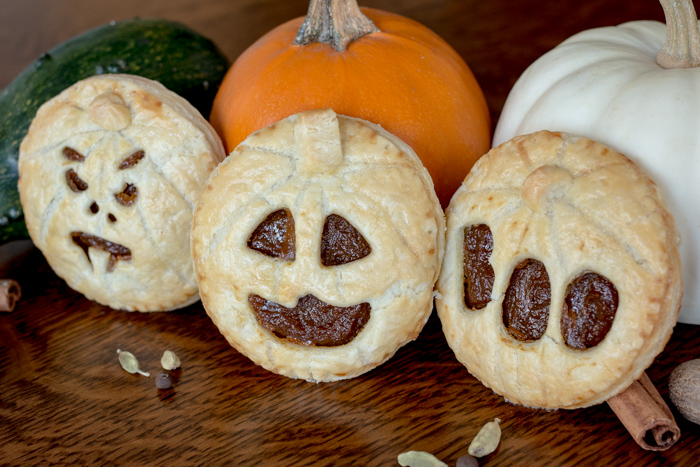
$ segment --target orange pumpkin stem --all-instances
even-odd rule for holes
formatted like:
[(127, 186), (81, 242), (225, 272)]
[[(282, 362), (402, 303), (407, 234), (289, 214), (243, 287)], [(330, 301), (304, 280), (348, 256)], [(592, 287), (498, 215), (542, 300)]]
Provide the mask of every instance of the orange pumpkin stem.
[(305, 45), (313, 43), (322, 43), (330, 45), (338, 52), (345, 51), (349, 43), (365, 35), (379, 31), (372, 21), (361, 12), (356, 0), (311, 0), (306, 18), (298, 31), (294, 41), (294, 45)]
[(664, 10), (667, 27), (667, 32), (665, 44), (657, 54), (657, 64), (664, 68), (688, 68), (700, 66), (700, 31), (694, 6), (691, 0), (659, 0)]

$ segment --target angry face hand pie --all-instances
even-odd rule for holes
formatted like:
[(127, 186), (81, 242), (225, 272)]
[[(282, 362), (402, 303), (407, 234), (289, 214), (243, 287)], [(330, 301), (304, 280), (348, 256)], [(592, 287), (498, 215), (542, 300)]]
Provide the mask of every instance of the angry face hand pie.
[(35, 245), (41, 250), (51, 267), (69, 286), (93, 300), (113, 308), (134, 311), (163, 311), (185, 306), (199, 299), (189, 247), (189, 236), (193, 211), (206, 178), (225, 155), (221, 142), (204, 118), (185, 100), (154, 81), (130, 75), (103, 75), (80, 81), (46, 103), (39, 109), (20, 148), (18, 188), (28, 230)]
[(409, 146), (379, 127), (363, 120), (336, 115), (331, 109), (298, 113), (249, 136), (213, 173), (198, 204), (193, 224), (192, 251), (203, 304), (208, 314), (232, 346), (264, 368), (286, 376), (314, 381), (330, 381), (353, 377), (370, 370), (390, 358), (398, 348), (417, 337), (432, 309), (432, 296), (444, 249), (444, 218), (429, 175)]
[(655, 184), (628, 158), (587, 138), (544, 131), (516, 138), (496, 148), (480, 159), (454, 196), (447, 211), (447, 238), (445, 259), (438, 284), (437, 310), (448, 342), (458, 358), (481, 382), (511, 402), (527, 406), (549, 408), (578, 408), (602, 402), (624, 390), (640, 376), (666, 344), (675, 325), (681, 301), (682, 287), (677, 231)]

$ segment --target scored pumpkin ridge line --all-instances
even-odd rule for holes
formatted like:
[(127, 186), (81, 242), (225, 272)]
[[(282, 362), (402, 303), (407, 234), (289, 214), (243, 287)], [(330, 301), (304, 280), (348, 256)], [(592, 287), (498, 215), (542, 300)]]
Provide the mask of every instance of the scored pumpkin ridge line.
[(505, 204), (499, 209), (494, 208), (489, 211), (488, 218), (488, 222), (492, 222), (494, 223), (501, 222), (506, 217), (511, 215), (522, 208), (525, 203), (519, 196), (520, 192), (520, 188), (508, 188), (504, 189), (487, 189), (470, 192), (467, 194), (482, 194), (490, 192), (503, 192), (508, 193), (513, 197), (508, 200), (510, 201), (515, 200), (515, 202)]
[[(38, 156), (43, 155), (53, 150), (62, 145), (66, 145), (66, 142), (70, 139), (75, 137), (87, 135), (95, 133), (101, 133), (101, 130), (89, 130), (91, 131), (86, 131), (72, 134), (68, 137), (61, 140), (55, 143), (45, 146), (38, 150), (28, 154), (32, 159)], [(106, 136), (106, 134), (94, 143), (89, 146), (86, 150), (86, 154), (91, 152), (97, 144), (101, 142)]]
[(65, 187), (61, 187), (59, 191), (56, 192), (42, 214), (41, 219), (41, 230), (40, 237), (42, 245), (46, 245), (46, 238), (50, 223), (55, 215), (57, 214), (59, 205), (65, 196), (67, 191)]
[[(548, 211), (547, 219), (549, 228), (553, 242), (552, 242), (554, 247), (558, 265), (561, 270), (566, 270), (566, 255), (563, 248), (561, 243), (561, 239), (559, 235), (557, 235), (557, 230), (555, 226), (555, 216), (553, 211)], [(550, 321), (553, 319), (551, 311), (553, 303), (550, 303)], [(558, 312), (559, 316), (562, 314), (559, 307)], [(560, 329), (558, 334), (561, 335)], [(547, 336), (547, 333), (544, 334)]]
[(273, 368), (277, 366), (275, 362), (274, 353), (273, 341), (271, 340), (267, 340), (266, 345), (266, 351), (268, 360), (268, 364)]
[(253, 146), (242, 143), (235, 149), (239, 149), (241, 151), (251, 151), (249, 150), (260, 152), (286, 157), (292, 160), (292, 162), (296, 162), (297, 157), (294, 150), (287, 151), (283, 150), (279, 150), (269, 147), (262, 145), (253, 145)]
[[(152, 170), (162, 178), (188, 205), (191, 211), (194, 212), (197, 203), (192, 200), (167, 176), (165, 174), (162, 169), (165, 164), (161, 165), (156, 164), (152, 157), (146, 157), (144, 162), (149, 163)], [(135, 148), (140, 148), (144, 146), (135, 143), (137, 142), (127, 136), (122, 136)], [(139, 163), (143, 165), (143, 162)]]
[[(432, 291), (433, 286), (430, 280), (424, 281), (416, 285), (413, 285), (407, 281), (400, 278), (397, 278), (394, 282), (390, 284), (381, 296), (367, 299), (371, 303), (381, 302), (382, 300), (391, 301), (397, 297), (413, 295), (414, 297), (418, 297), (428, 289)], [(382, 304), (377, 306), (380, 308), (384, 308), (387, 304)]]
[(528, 149), (524, 147), (523, 141), (518, 141), (515, 145), (518, 156), (527, 168), (531, 168), (533, 165), (531, 160), (528, 154)]
[[(518, 253), (519, 251), (520, 253), (521, 247), (527, 236), (530, 231), (531, 233), (530, 226), (535, 215), (535, 212), (528, 210), (528, 219), (524, 223), (524, 227), (520, 233), (520, 237), (517, 242)], [(512, 243), (516, 243), (511, 239), (510, 239)]]
[[(266, 196), (275, 191), (288, 182), (294, 176), (293, 172), (283, 179), (271, 185), (267, 188), (246, 201), (242, 204), (236, 206), (234, 210), (228, 212), (226, 217), (227, 221), (219, 223), (216, 229), (212, 229), (212, 233), (208, 236), (210, 240), (207, 244), (205, 251), (200, 255), (203, 262), (219, 248), (221, 243), (233, 224), (235, 224), (241, 216), (245, 214), (250, 205), (260, 200), (264, 201), (272, 207), (273, 205)], [(220, 175), (217, 167), (216, 172), (216, 177)], [(222, 234), (221, 232), (227, 230)]]
[[(161, 259), (162, 257), (168, 258), (168, 262), (171, 272), (176, 272), (178, 277), (183, 284), (187, 284), (196, 288), (197, 286), (196, 278), (194, 274), (190, 277), (183, 276), (183, 271), (174, 264), (171, 260), (172, 256), (158, 248), (158, 242), (151, 237), (151, 230), (146, 223), (147, 217), (140, 205), (138, 207), (138, 212), (144, 229), (149, 237), (149, 239), (154, 246), (159, 251)], [(187, 242), (187, 246), (189, 249), (189, 242)]]
[(338, 172), (343, 175), (348, 174), (357, 173), (365, 171), (369, 171), (397, 169), (407, 169), (413, 172), (416, 172), (415, 166), (409, 162), (403, 163), (398, 163), (384, 164), (380, 162), (371, 162), (359, 161), (351, 166), (347, 166)]
[[(277, 297), (279, 294), (279, 287), (284, 273), (283, 268), (285, 267), (283, 262), (275, 262), (275, 271), (274, 275), (273, 292)], [(267, 196), (281, 186), (283, 186), (291, 179), (293, 178), (294, 171), (285, 179), (285, 183), (275, 184), (276, 188), (265, 192), (261, 195), (262, 199), (272, 208), (279, 207), (271, 200)], [(298, 213), (304, 196), (306, 192), (311, 184), (311, 180), (308, 180), (303, 188), (300, 189), (293, 204), (294, 208), (294, 211)], [(296, 231), (297, 227), (295, 225), (295, 238), (297, 234)], [(295, 239), (295, 245), (296, 243), (296, 237)]]
[[(375, 212), (381, 213), (385, 219), (392, 219), (391, 212), (388, 211), (388, 207), (378, 201), (373, 197), (368, 195), (364, 192), (357, 191), (350, 189), (344, 189), (344, 191), (360, 199), (364, 199), (367, 204), (371, 205)], [(406, 248), (416, 259), (420, 259), (420, 255), (407, 241), (404, 235), (395, 227), (393, 222), (388, 222), (396, 236)], [(417, 175), (422, 182), (425, 183), (419, 171), (418, 171), (413, 167), (407, 166), (406, 168), (413, 174)], [(342, 174), (346, 183), (343, 185), (349, 185), (347, 177), (355, 172), (348, 171)]]
[[(335, 278), (336, 292), (342, 301), (346, 303), (346, 296), (344, 292), (342, 268), (332, 268)], [(328, 189), (322, 182), (321, 187), (321, 212), (325, 223), (325, 219), (330, 213), (330, 202), (327, 193)], [(332, 184), (330, 184), (330, 189), (337, 188)], [(346, 191), (344, 187), (341, 187), (342, 191)]]
[(619, 166), (623, 167), (627, 167), (629, 164), (625, 161), (620, 160), (616, 161), (613, 161), (602, 163), (591, 169), (581, 170), (573, 174), (574, 178), (577, 179), (585, 177), (591, 175), (595, 174), (600, 171), (605, 170)]
[(401, 163), (382, 164), (381, 162), (368, 162), (360, 161), (352, 166), (343, 169), (338, 173), (347, 178), (347, 176), (369, 171), (386, 170), (407, 170), (418, 177), (426, 193), (429, 193), (434, 190), (434, 185), (429, 177), (425, 177), (421, 170), (417, 169), (415, 165), (409, 161)]
[[(549, 400), (551, 396), (550, 395), (549, 386), (543, 377), (539, 379), (540, 389), (541, 393), (544, 400)], [(550, 336), (546, 331), (541, 339), (544, 340), (546, 339), (550, 341), (555, 345), (559, 345), (557, 341)], [(556, 329), (559, 334), (561, 334), (560, 330), (560, 326), (557, 326)], [(552, 305), (550, 302), (550, 320), (552, 315), (551, 310)], [(522, 393), (520, 392), (521, 397), (522, 399)], [(552, 323), (548, 323), (548, 326)], [(544, 347), (544, 344), (541, 345)]]
[[(514, 352), (515, 360), (514, 364), (516, 371), (515, 379), (516, 389), (519, 400), (523, 400), (522, 392), (523, 386), (521, 383), (522, 377), (521, 367), (522, 368), (521, 362), (522, 352)], [(536, 342), (529, 345), (535, 346), (538, 346), (540, 339)], [(519, 345), (528, 345), (527, 343), (522, 343)]]
[[(556, 346), (563, 342), (563, 338), (560, 325), (556, 325), (560, 321), (563, 308), (563, 302), (564, 296), (562, 295), (556, 303), (550, 298), (549, 314), (546, 332), (542, 337), (551, 340)], [(555, 227), (555, 217), (553, 211), (550, 210), (546, 216), (556, 256), (555, 260), (558, 266), (562, 270), (566, 270), (566, 255), (563, 251), (560, 240)], [(553, 289), (558, 289), (562, 286), (566, 287), (566, 284), (552, 284), (552, 274), (549, 274), (550, 278), (550, 287)], [(562, 340), (555, 340), (549, 333), (554, 333)], [(544, 396), (549, 396), (545, 390)]]
[(78, 102), (74, 100), (73, 101), (74, 97), (67, 97), (67, 100), (65, 100), (61, 101), (61, 105), (69, 107), (77, 110), (82, 113), (87, 113), (87, 108), (84, 108), (77, 103)]
[(490, 192), (497, 193), (502, 192), (514, 194), (518, 197), (521, 190), (521, 187), (482, 187), (484, 188), (472, 189), (468, 189), (464, 191), (465, 195), (478, 195), (487, 194)]
[(648, 261), (634, 248), (621, 240), (612, 232), (601, 224), (595, 221), (593, 217), (588, 216), (585, 212), (578, 208), (571, 202), (563, 198), (558, 202), (574, 211), (579, 216), (620, 246), (633, 260), (636, 264), (642, 268), (648, 273), (655, 274)]
[(564, 156), (569, 146), (579, 140), (581, 138), (563, 132), (562, 137), (562, 143), (560, 147), (554, 160), (555, 163), (559, 163), (563, 161)]

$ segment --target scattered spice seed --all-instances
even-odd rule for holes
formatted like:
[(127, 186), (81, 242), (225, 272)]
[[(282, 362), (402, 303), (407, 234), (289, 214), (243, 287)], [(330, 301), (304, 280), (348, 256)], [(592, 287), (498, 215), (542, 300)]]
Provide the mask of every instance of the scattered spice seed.
[(438, 459), (433, 455), (429, 453), (421, 451), (410, 451), (399, 454), (398, 459), (399, 464), (404, 467), (446, 467), (448, 465)]
[(0, 279), (0, 312), (12, 312), (14, 309), (16, 304), (21, 297), (21, 289), (19, 283), (11, 279)]
[(127, 351), (122, 351), (118, 349), (117, 352), (119, 357), (119, 361), (123, 369), (128, 372), (133, 374), (138, 373), (146, 377), (150, 377), (150, 373), (146, 372), (140, 370), (138, 361), (135, 356), (131, 353)]
[(477, 434), (471, 443), (468, 449), (468, 453), (472, 456), (477, 457), (483, 457), (493, 452), (497, 448), (500, 441), (501, 434), (501, 430), (499, 425), (500, 419), (495, 418), (494, 421), (486, 423)]
[(169, 389), (173, 387), (173, 383), (171, 375), (168, 372), (160, 371), (157, 375), (155, 381), (156, 381), (156, 385), (158, 389)]
[(163, 355), (161, 359), (161, 364), (164, 369), (169, 371), (174, 370), (180, 367), (181, 363), (180, 359), (179, 359), (175, 353), (169, 350), (166, 350)]
[(478, 467), (479, 464), (477, 459), (474, 457), (470, 455), (464, 455), (457, 459), (456, 467)]

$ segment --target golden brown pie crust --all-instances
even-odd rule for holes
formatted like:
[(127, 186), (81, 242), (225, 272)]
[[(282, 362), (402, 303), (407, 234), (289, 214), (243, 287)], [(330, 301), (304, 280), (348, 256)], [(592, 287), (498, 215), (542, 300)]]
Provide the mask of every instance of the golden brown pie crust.
[(51, 267), (69, 286), (93, 300), (113, 308), (134, 311), (161, 311), (183, 307), (198, 300), (198, 290), (191, 259), (189, 238), (193, 211), (207, 177), (225, 155), (221, 141), (206, 120), (184, 99), (154, 81), (134, 75), (99, 75), (79, 82), (44, 104), (38, 111), (20, 148), (18, 185), (27, 227), (34, 244), (42, 251)]
[[(682, 294), (682, 281), (676, 228), (657, 187), (632, 161), (611, 149), (583, 137), (545, 131), (518, 137), (492, 150), (478, 161), (446, 209), (447, 233), (446, 254), (438, 285), (437, 309), (448, 342), (458, 358), (482, 383), (515, 404), (546, 408), (578, 408), (600, 403), (620, 392), (640, 376), (666, 344), (676, 322)], [(565, 345), (560, 324), (568, 284), (587, 271), (599, 274), (615, 284), (620, 299), (610, 331), (598, 345), (581, 351)], [(517, 263), (530, 258), (543, 262), (551, 285), (551, 299), (545, 335), (531, 342), (516, 339), (503, 325), (503, 301)], [(464, 298), (464, 227), (487, 224), (493, 234), (493, 250), (489, 261), (495, 272), (490, 302), (482, 309), (467, 309)]]
[[(250, 136), (214, 171), (197, 206), (192, 233), (192, 247), (203, 304), (216, 325), (232, 346), (266, 369), (290, 377), (316, 381), (330, 381), (358, 376), (389, 359), (401, 346), (417, 337), (433, 307), (433, 292), (444, 250), (444, 217), (427, 171), (410, 147), (375, 124), (335, 114), (331, 109), (298, 113)], [(302, 299), (314, 302), (310, 295), (334, 307), (357, 307), (366, 302), (372, 307), (368, 321), (349, 342), (335, 346), (305, 345), (277, 335), (260, 324), (248, 301), (270, 300), (290, 310)], [(341, 216), (367, 240), (371, 252), (364, 251), (357, 259), (338, 265), (322, 265), (321, 242), (326, 218), (333, 215)], [(286, 209), (293, 215), (295, 253), (285, 258), (272, 257), (248, 246), (250, 235), (271, 213)]]

